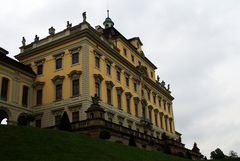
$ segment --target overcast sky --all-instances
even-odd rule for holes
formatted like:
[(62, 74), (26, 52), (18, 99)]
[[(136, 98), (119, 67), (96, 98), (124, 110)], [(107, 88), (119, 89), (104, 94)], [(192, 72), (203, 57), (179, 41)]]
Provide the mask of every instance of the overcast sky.
[(160, 75), (160, 78), (171, 84), (172, 95), (175, 97), (174, 104), (174, 110), (176, 130), (183, 134), (183, 141), (188, 148), (192, 148), (193, 142), (197, 142), (200, 149), (203, 154), (209, 156), (210, 152), (218, 147), (228, 154), (230, 150), (234, 150), (240, 154), (240, 119), (238, 118), (240, 113), (240, 89), (239, 85), (240, 81), (240, 76), (239, 72), (240, 66), (240, 1), (236, 0), (133, 0), (105, 0), (101, 1), (97, 0), (43, 0), (39, 1), (35, 0), (9, 0), (1, 2), (0, 9), (0, 46), (10, 51), (12, 57), (20, 52), (18, 48), (21, 44), (22, 35), (26, 37), (27, 43), (32, 42), (36, 34), (42, 38), (48, 35), (48, 29), (52, 26), (58, 31), (64, 29), (68, 20), (75, 25), (79, 24), (82, 20), (82, 12), (87, 11), (87, 20), (93, 27), (102, 23), (106, 17), (106, 12), (108, 5), (110, 10), (110, 16), (115, 23), (115, 27), (127, 38), (139, 36), (143, 43), (143, 49), (146, 55), (158, 68), (156, 73)]

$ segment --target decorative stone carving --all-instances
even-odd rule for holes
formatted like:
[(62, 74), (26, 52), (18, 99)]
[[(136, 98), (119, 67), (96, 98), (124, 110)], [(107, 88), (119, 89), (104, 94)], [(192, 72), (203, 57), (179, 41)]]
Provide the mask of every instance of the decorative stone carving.
[(114, 87), (114, 83), (111, 81), (106, 81), (107, 88), (112, 89)]
[(67, 22), (67, 26), (66, 26), (68, 29), (72, 27), (72, 22), (71, 24), (68, 20)]
[(31, 86), (34, 88), (37, 90), (38, 90), (42, 89), (45, 84), (45, 82), (42, 82), (38, 81), (36, 82)]
[(25, 46), (26, 45), (26, 41), (25, 37), (22, 37), (22, 46)]
[(55, 28), (51, 27), (50, 29), (49, 27), (49, 33), (52, 37), (55, 33)]
[(39, 36), (37, 35), (35, 35), (34, 42), (38, 42), (39, 40)]
[(142, 105), (147, 106), (147, 102), (146, 99), (142, 99), (141, 101)]
[(123, 89), (122, 87), (116, 87), (117, 93), (118, 94), (122, 94), (124, 90)]
[(60, 76), (58, 75), (56, 76), (52, 79), (53, 83), (57, 85), (58, 84), (62, 84), (65, 77), (66, 76)]
[(134, 100), (134, 104), (138, 104), (140, 100), (139, 101), (139, 97), (134, 97), (133, 100)]
[(92, 99), (93, 105), (99, 105), (100, 98), (95, 94), (94, 98), (93, 96)]
[(69, 78), (74, 79), (79, 79), (81, 74), (82, 74), (82, 71), (72, 70), (74, 71), (71, 71), (68, 75)]
[(99, 82), (100, 84), (104, 78), (103, 78), (101, 74), (94, 74), (95, 81)]
[(162, 86), (165, 87), (165, 82), (164, 79), (161, 83)]
[(157, 76), (157, 80), (159, 83), (160, 79), (159, 75), (157, 75)]
[(84, 12), (82, 13), (83, 21), (84, 22), (86, 22), (86, 17), (87, 19), (86, 14), (86, 12)]
[(129, 99), (133, 96), (132, 95), (130, 92), (126, 92), (125, 94), (128, 100)]
[(170, 88), (170, 84), (167, 85), (167, 89), (169, 92)]

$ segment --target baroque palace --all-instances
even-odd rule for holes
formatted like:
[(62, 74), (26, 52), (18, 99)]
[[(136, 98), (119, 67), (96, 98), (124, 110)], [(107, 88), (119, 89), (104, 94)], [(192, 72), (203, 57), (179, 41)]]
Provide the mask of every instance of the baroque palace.
[[(3, 119), (7, 119), (7, 124), (29, 125), (41, 128), (54, 128), (58, 125), (63, 113), (67, 112), (74, 131), (92, 136), (98, 136), (100, 132), (104, 129), (111, 133), (111, 141), (119, 142), (127, 144), (129, 137), (135, 135), (137, 146), (141, 148), (160, 150), (164, 149), (164, 145), (169, 145), (171, 153), (187, 157), (189, 154), (193, 158), (200, 158), (201, 154), (196, 146), (191, 150), (185, 148), (181, 141), (181, 134), (175, 131), (173, 109), (173, 97), (171, 94), (170, 87), (154, 75), (157, 68), (145, 55), (141, 48), (142, 43), (139, 37), (135, 37), (128, 39), (123, 36), (118, 30), (114, 28), (114, 23), (108, 16), (103, 23), (104, 27), (98, 26), (94, 28), (86, 21), (86, 13), (84, 12), (82, 22), (75, 26), (68, 22), (66, 28), (62, 31), (56, 33), (53, 27), (49, 28), (49, 36), (41, 39), (36, 35), (34, 41), (27, 45), (24, 36), (20, 49), (20, 53), (14, 57), (19, 61), (14, 60), (5, 55), (9, 53), (4, 49), (0, 48), (0, 123)], [(93, 104), (93, 100), (100, 99), (100, 105), (97, 100)], [(163, 137), (166, 138), (164, 142)]]

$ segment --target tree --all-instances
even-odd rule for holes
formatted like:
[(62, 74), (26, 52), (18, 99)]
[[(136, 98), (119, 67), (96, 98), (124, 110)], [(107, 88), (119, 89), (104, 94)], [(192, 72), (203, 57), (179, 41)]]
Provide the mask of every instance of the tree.
[(213, 159), (222, 159), (226, 158), (225, 154), (223, 153), (221, 149), (217, 148), (216, 150), (211, 152), (210, 154), (210, 158)]
[(59, 126), (59, 129), (65, 131), (71, 131), (72, 130), (70, 120), (69, 122), (69, 118), (67, 113), (66, 110), (63, 114), (63, 116), (61, 118)]
[(238, 158), (238, 156), (236, 152), (232, 150), (229, 152), (229, 157), (232, 158)]

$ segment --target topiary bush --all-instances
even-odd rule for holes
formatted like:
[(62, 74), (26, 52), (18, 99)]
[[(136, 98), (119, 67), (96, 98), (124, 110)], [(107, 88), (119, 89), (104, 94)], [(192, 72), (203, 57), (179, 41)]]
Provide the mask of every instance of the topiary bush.
[(64, 115), (61, 117), (60, 123), (58, 128), (60, 129), (58, 130), (68, 131), (72, 131), (71, 123), (70, 123), (68, 115), (66, 111), (62, 114)]

